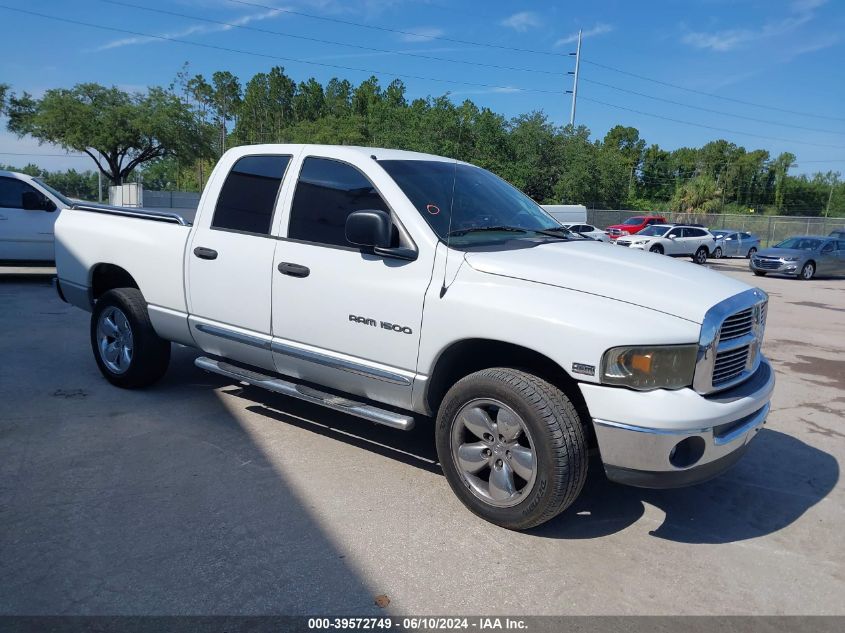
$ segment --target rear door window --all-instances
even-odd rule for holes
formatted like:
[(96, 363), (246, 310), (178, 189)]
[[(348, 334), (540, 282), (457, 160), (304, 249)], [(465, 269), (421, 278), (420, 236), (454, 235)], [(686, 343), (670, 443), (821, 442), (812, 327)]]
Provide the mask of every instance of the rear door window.
[(280, 186), (291, 156), (265, 155), (263, 156), (245, 156), (237, 161), (228, 175), (219, 195), (211, 225), (213, 229), (269, 235), (271, 228), (273, 214)]
[(380, 210), (390, 213), (389, 208), (368, 178), (361, 171), (349, 164), (327, 158), (307, 157), (303, 163), (293, 201), (288, 231), (289, 238), (333, 246), (354, 247), (346, 240), (345, 229), (346, 219), (352, 212), (360, 210)]

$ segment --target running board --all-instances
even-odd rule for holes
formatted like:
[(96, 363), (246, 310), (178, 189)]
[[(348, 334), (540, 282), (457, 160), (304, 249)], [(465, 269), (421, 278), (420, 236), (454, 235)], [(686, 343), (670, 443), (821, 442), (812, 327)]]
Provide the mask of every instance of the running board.
[(278, 393), (320, 405), (396, 429), (407, 431), (412, 429), (415, 421), (413, 417), (397, 413), (360, 402), (355, 401), (281, 379), (205, 357), (200, 357), (195, 360), (195, 364), (198, 368)]

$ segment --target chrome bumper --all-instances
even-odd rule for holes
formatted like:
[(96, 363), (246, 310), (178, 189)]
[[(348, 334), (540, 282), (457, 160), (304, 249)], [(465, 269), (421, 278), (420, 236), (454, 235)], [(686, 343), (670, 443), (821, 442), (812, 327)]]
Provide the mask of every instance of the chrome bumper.
[[(633, 424), (594, 417), (593, 422), (600, 453), (608, 478), (619, 483), (650, 488), (670, 488), (696, 484), (718, 475), (738, 461), (751, 441), (765, 424), (770, 408), (769, 402), (774, 385), (774, 373), (768, 362), (764, 362), (755, 374), (745, 383), (710, 397), (668, 391), (665, 396), (675, 395), (679, 400), (656, 407), (666, 413), (669, 406), (676, 415), (686, 413), (698, 422), (667, 424), (661, 420), (662, 426)], [(635, 411), (639, 408), (628, 407), (626, 411)], [(656, 416), (651, 416), (655, 423), (660, 419)]]

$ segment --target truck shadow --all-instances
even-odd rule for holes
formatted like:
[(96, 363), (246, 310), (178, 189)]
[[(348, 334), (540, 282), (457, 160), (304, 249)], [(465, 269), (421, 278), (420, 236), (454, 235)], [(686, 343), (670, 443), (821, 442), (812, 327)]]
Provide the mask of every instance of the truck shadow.
[[(682, 543), (726, 543), (759, 537), (781, 530), (798, 519), (809, 509), (828, 495), (839, 480), (839, 464), (833, 456), (785, 433), (764, 428), (758, 435), (744, 457), (733, 469), (711, 481), (689, 488), (670, 490), (648, 490), (619, 485), (607, 480), (598, 457), (592, 458), (586, 487), (574, 504), (557, 518), (527, 533), (536, 537), (566, 539), (589, 539), (612, 535), (629, 527), (644, 517), (647, 503), (665, 513), (664, 520), (649, 533), (656, 537)], [(431, 421), (421, 420), (412, 431), (403, 433), (371, 424), (353, 417), (251, 388), (232, 387), (227, 393), (250, 400), (247, 410), (377, 453), (430, 472), (442, 473), (437, 459)]]
[(607, 479), (597, 459), (592, 462), (587, 484), (579, 499), (556, 520), (538, 528), (533, 534), (547, 538), (584, 539), (596, 538), (618, 532), (633, 524), (645, 514), (645, 503), (665, 513), (662, 522), (649, 532), (652, 536), (681, 543), (710, 544), (728, 543), (759, 537), (779, 531), (797, 520), (809, 509), (828, 495), (839, 480), (839, 464), (833, 456), (784, 433), (764, 428), (758, 435), (742, 460), (733, 469), (712, 480), (686, 489), (664, 490), (639, 489), (615, 484)]

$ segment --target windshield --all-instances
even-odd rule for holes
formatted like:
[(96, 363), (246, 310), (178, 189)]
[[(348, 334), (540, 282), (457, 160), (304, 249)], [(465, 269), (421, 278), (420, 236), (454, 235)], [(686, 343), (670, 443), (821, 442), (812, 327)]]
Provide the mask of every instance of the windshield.
[(68, 198), (54, 188), (47, 184), (39, 178), (32, 179), (39, 184), (42, 188), (46, 190), (60, 200), (63, 206), (68, 207), (72, 206), (73, 202)]
[(806, 250), (816, 250), (821, 244), (821, 240), (817, 239), (802, 237), (793, 237), (776, 244), (774, 248)]
[(643, 217), (633, 217), (624, 221), (623, 224), (624, 225), (630, 226), (642, 224), (645, 218)]
[(662, 236), (666, 232), (667, 228), (666, 226), (652, 225), (636, 233), (636, 235), (641, 236)]
[(556, 230), (567, 236), (566, 231), (535, 202), (515, 188), (490, 172), (474, 166), (454, 162), (421, 160), (385, 160), (378, 162), (395, 181), (440, 238), (444, 239), (451, 233), (450, 244), (501, 241), (526, 237), (537, 238), (537, 231)]

